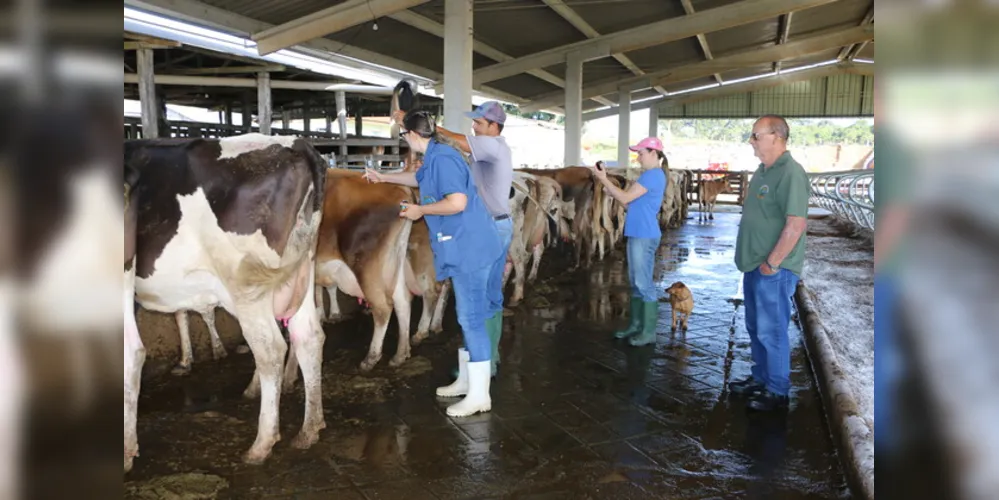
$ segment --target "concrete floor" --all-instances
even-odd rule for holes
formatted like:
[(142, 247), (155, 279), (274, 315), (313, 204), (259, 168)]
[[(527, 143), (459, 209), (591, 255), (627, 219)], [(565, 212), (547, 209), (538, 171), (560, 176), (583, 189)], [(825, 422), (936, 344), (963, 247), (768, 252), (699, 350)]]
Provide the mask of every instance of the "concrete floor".
[(585, 498), (744, 498), (777, 499), (851, 498), (829, 434), (798, 329), (792, 328), (792, 406), (785, 414), (756, 414), (746, 411), (743, 400), (728, 395), (725, 383), (749, 375), (750, 355), (741, 300), (741, 276), (732, 264), (739, 214), (719, 213), (714, 221), (700, 224), (695, 218), (663, 239), (656, 273), (659, 290), (681, 280), (694, 291), (697, 306), (687, 334), (669, 332), (670, 305), (661, 303), (658, 345), (637, 349), (614, 341), (611, 332), (623, 325), (628, 296), (623, 252), (618, 251), (585, 271), (567, 272), (566, 258), (547, 254), (541, 279), (528, 287), (528, 298), (506, 319), (501, 371), (492, 388), (494, 412), (458, 421), (443, 414), (448, 402), (435, 398), (434, 387), (448, 383), (460, 332), (451, 311), (444, 332), (414, 349), (414, 358), (398, 370), (386, 366), (395, 345), (390, 333), (383, 362), (367, 376), (357, 372), (371, 334), (368, 316), (328, 326), (324, 387), (327, 428), (313, 449), (299, 452), (288, 445), (302, 421), (302, 392), (282, 398), (282, 440), (265, 466), (251, 467), (239, 461), (255, 437), (258, 403), (239, 398), (253, 371), (250, 356), (233, 356), (221, 362), (197, 364), (191, 378), (154, 380), (144, 384), (138, 424), (141, 455), (125, 484), (126, 498), (164, 498), (164, 492), (180, 493), (179, 498), (334, 498), (338, 499)]

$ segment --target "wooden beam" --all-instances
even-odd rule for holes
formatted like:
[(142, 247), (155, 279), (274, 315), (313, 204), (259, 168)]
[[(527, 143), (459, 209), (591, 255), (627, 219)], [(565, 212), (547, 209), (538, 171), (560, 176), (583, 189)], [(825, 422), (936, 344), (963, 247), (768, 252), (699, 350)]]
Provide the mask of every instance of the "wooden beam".
[(287, 70), (286, 66), (277, 64), (268, 64), (266, 65), (230, 66), (223, 67), (203, 68), (185, 68), (173, 70), (171, 73), (181, 75), (211, 75), (236, 74), (270, 72), (282, 72)]
[[(404, 10), (392, 14), (387, 17), (412, 27), (444, 39), (444, 25), (409, 10)], [(498, 62), (511, 61), (513, 57), (481, 41), (474, 41), (473, 50), (478, 53)], [(545, 70), (537, 69), (527, 72), (531, 75), (561, 88), (565, 88), (565, 80)], [(437, 82), (439, 86), (443, 82)]]
[(256, 75), (257, 79), (258, 101), (257, 99), (259, 129), (261, 134), (267, 135), (271, 135), (272, 117), (272, 99), (270, 73), (266, 72), (261, 72)]
[[(237, 36), (246, 37), (274, 26), (270, 24), (215, 7), (197, 0), (123, 0), (125, 5), (142, 9), (158, 14), (212, 28)], [(437, 81), (442, 80), (442, 74), (415, 64), (382, 54), (325, 38), (321, 38), (300, 44), (302, 48), (309, 49), (333, 56), (334, 62), (357, 69), (370, 69), (370, 63), (386, 68), (385, 72), (400, 79), (409, 78), (415, 75), (426, 80)], [(473, 85), (476, 90), (513, 103), (522, 104), (525, 99), (484, 85)], [(186, 49), (196, 49), (189, 45)], [(342, 54), (342, 58), (335, 57)]]
[(544, 67), (564, 62), (567, 54), (574, 52), (582, 54), (589, 59), (599, 58), (602, 54), (623, 53), (695, 36), (699, 34), (723, 30), (746, 24), (773, 18), (789, 12), (807, 9), (831, 3), (836, 0), (744, 0), (733, 4), (706, 10), (690, 15), (661, 21), (532, 54), (506, 62), (492, 65), (477, 71), (473, 84), (480, 84), (516, 75), (532, 69)]
[(159, 134), (158, 118), (159, 112), (155, 90), (154, 71), (154, 54), (152, 49), (145, 48), (137, 50), (137, 62), (139, 90), (142, 124), (143, 138), (157, 138)]
[[(545, 4), (557, 13), (564, 19), (589, 38), (592, 39), (602, 35), (597, 31), (571, 8), (565, 4), (563, 0), (543, 0)], [(620, 53), (616, 53), (611, 56), (635, 75), (645, 75), (644, 71), (637, 66), (631, 59), (624, 54)], [(667, 94), (664, 88), (658, 87), (655, 89), (663, 95)]]
[[(776, 44), (778, 45), (782, 45), (786, 44), (790, 33), (790, 28), (793, 16), (793, 13), (789, 13), (782, 17), (781, 25)], [(782, 61), (779, 60), (774, 62), (773, 66), (773, 70), (775, 73), (779, 73), (781, 69)]]
[(123, 50), (127, 51), (143, 49), (167, 49), (180, 47), (182, 44), (179, 42), (174, 42), (171, 44), (163, 44), (132, 41), (127, 41), (122, 44), (124, 45)]
[[(837, 57), (840, 61), (854, 58), (856, 53), (851, 54), (855, 47), (855, 44), (851, 44), (843, 47)], [(864, 26), (873, 23), (874, 19), (874, 5), (872, 0), (872, 4), (868, 12), (860, 23), (860, 26)]]
[[(787, 44), (760, 49), (747, 50), (720, 57), (714, 59), (649, 73), (645, 76), (626, 79), (608, 79), (593, 83), (582, 90), (584, 99), (615, 92), (620, 86), (630, 85), (633, 92), (657, 85), (667, 85), (704, 77), (710, 75), (785, 59), (796, 58), (836, 48), (841, 46), (873, 39), (874, 35), (873, 24), (848, 28), (791, 41)], [(526, 111), (532, 110), (560, 103), (565, 93), (551, 92), (534, 97), (528, 105), (521, 107)]]
[(257, 42), (258, 54), (264, 55), (337, 32), (367, 22), (373, 21), (380, 17), (389, 15), (427, 2), (429, 0), (349, 0), (323, 10), (256, 33), (251, 38)]
[[(708, 44), (705, 34), (699, 33), (696, 37), (706, 60), (710, 61), (714, 58), (711, 50)], [(680, 0), (687, 15), (692, 15), (696, 12), (692, 4), (691, 0)], [(723, 78), (717, 73), (713, 75), (717, 83), (723, 83)]]

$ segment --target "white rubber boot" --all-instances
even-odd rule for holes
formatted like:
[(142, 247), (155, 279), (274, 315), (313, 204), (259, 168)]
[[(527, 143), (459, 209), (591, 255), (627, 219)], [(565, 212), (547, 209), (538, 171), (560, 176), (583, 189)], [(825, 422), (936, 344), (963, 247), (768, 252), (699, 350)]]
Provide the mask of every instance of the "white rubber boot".
[(470, 359), (470, 355), (466, 349), (459, 349), (458, 356), (459, 361), (458, 365), (459, 371), (457, 380), (452, 384), (448, 386), (438, 388), (436, 392), (438, 397), (451, 398), (465, 396), (469, 390), (469, 374), (468, 367)]
[(460, 402), (446, 409), (448, 416), (455, 418), (467, 417), (482, 412), (491, 412), (491, 404), (490, 388), (491, 380), (491, 361), (468, 363), (467, 370), (469, 387), (467, 396)]

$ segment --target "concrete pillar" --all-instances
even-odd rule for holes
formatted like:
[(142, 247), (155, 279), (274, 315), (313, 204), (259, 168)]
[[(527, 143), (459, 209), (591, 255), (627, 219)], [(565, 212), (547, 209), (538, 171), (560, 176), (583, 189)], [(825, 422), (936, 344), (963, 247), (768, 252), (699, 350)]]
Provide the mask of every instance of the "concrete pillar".
[(137, 69), (139, 76), (139, 92), (141, 109), (142, 131), (143, 138), (159, 138), (159, 125), (158, 121), (159, 109), (155, 91), (154, 60), (152, 49), (137, 49)]
[(630, 144), (631, 96), (630, 88), (622, 86), (619, 90), (619, 117), (618, 140), (618, 166), (625, 168), (630, 167), (630, 152), (628, 148)]
[(258, 114), (259, 130), (261, 134), (267, 135), (271, 135), (272, 115), (272, 106), (271, 93), (270, 74), (266, 72), (257, 73), (258, 103)]
[(290, 128), (290, 122), (289, 111), (282, 108), (281, 113), (282, 127), (285, 131)]
[(648, 136), (653, 137), (658, 137), (659, 131), (658, 132), (659, 116), (659, 106), (654, 104), (649, 110), (649, 127)]
[(581, 161), (582, 110), (582, 77), (583, 59), (579, 53), (569, 53), (567, 57), (567, 62), (565, 94), (565, 139), (564, 166), (579, 166)]
[(472, 102), (473, 50), (473, 0), (445, 0), (444, 73), (444, 128), (460, 133), (468, 133), (472, 122), (463, 114), (471, 109)]

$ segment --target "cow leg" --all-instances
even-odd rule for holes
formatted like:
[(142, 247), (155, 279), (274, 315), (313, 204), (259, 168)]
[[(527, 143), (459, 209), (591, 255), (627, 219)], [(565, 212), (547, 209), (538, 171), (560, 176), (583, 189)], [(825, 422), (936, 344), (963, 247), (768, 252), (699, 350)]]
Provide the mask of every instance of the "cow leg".
[[(295, 386), (298, 378), (299, 370), (299, 363), (297, 359), (297, 351), (294, 344), (295, 339), (289, 334), (289, 349), (285, 365), (282, 386), (282, 392), (285, 394), (290, 394), (294, 392)], [(289, 325), (289, 333), (290, 331), (290, 323)]]
[(186, 310), (182, 310), (175, 313), (175, 317), (178, 328), (181, 344), (181, 359), (179, 363), (170, 373), (175, 376), (182, 376), (190, 374), (193, 358), (193, 353), (189, 330), (189, 324), (188, 315)]
[(443, 331), (443, 321), (446, 307), (449, 301), (451, 284), (450, 280), (446, 280), (442, 283), (440, 292), (437, 298), (437, 302), (435, 305), (432, 323), (430, 329), (431, 333), (439, 333)]
[(327, 322), (334, 323), (340, 321), (343, 317), (338, 300), (338, 286), (327, 287), (326, 289), (330, 299), (330, 307), (327, 318), (326, 317)]
[(138, 449), (136, 427), (137, 405), (141, 382), (141, 373), (146, 357), (146, 352), (139, 334), (134, 314), (134, 266), (132, 271), (126, 274), (126, 285), (124, 295), (124, 433), (124, 470), (127, 474), (132, 468), (134, 458), (138, 456)]
[(253, 376), (250, 383), (243, 393), (243, 398), (250, 400), (259, 398), (260, 394), (260, 376), (259, 369), (255, 369)]
[[(14, 300), (14, 287), (4, 282), (0, 287), (0, 331), (4, 332), (0, 336), (0, 378), (3, 382), (4, 403), (0, 408), (0, 498), (16, 499), (21, 497), (21, 445), (23, 441), (22, 416), (25, 395), (23, 357), (17, 336), (7, 333), (15, 331)], [(128, 453), (126, 432), (125, 472), (130, 469), (132, 460)]]
[(384, 340), (393, 310), (393, 306), (390, 298), (386, 296), (386, 291), (381, 290), (371, 293), (373, 289), (365, 286), (365, 294), (368, 298), (370, 302), (372, 315), (374, 322), (374, 329), (372, 338), (367, 356), (360, 366), (361, 372), (369, 372), (381, 361)]
[(515, 253), (516, 253), (517, 257), (514, 262), (514, 272), (516, 277), (514, 281), (515, 289), (509, 305), (512, 307), (516, 307), (523, 300), (524, 294), (524, 286), (526, 275), (527, 254), (522, 246), (518, 246)]
[(430, 284), (425, 289), (422, 295), (423, 308), (421, 314), (420, 321), (415, 335), (412, 340), (412, 345), (418, 345), (428, 338), (431, 329), (431, 325), (438, 296), (438, 293), (434, 284)]
[[(301, 367), (305, 396), (305, 416), (301, 431), (291, 444), (294, 448), (307, 449), (318, 441), (319, 432), (326, 427), (323, 411), (322, 394), (322, 360), (325, 337), (315, 304), (315, 297), (307, 295), (298, 310), (289, 322), (289, 335), (292, 347), (289, 356), (289, 364), (295, 372)], [(310, 284), (307, 290), (315, 290), (311, 283), (314, 279), (313, 265), (310, 265)], [(297, 365), (290, 363), (297, 358)]]
[(215, 308), (213, 307), (205, 311), (200, 313), (208, 328), (210, 335), (214, 360), (218, 361), (227, 357), (227, 352), (220, 338), (216, 325)]
[(544, 245), (540, 244), (535, 246), (533, 250), (533, 257), (532, 268), (528, 280), (532, 282), (536, 280), (539, 271), (540, 265), (541, 260), (545, 249)]
[(314, 288), (315, 299), (316, 303), (317, 313), (318, 316), (322, 322), (326, 322), (327, 316), (326, 318), (325, 299), (324, 288), (317, 284)]
[(399, 330), (397, 351), (394, 357), (390, 361), (389, 365), (392, 367), (399, 367), (411, 357), (410, 333), (411, 319), (411, 295), (406, 284), (404, 272), (400, 270), (394, 292), (393, 297), (394, 310), (399, 324)]
[(279, 418), (280, 388), (283, 375), (282, 367), (288, 348), (275, 321), (271, 312), (274, 308), (272, 298), (268, 296), (265, 300), (246, 304), (237, 304), (236, 308), (241, 328), (253, 354), (256, 367), (254, 381), (258, 383), (261, 398), (257, 437), (253, 445), (243, 458), (245, 463), (257, 465), (262, 464), (269, 456), (273, 447), (280, 439)]

